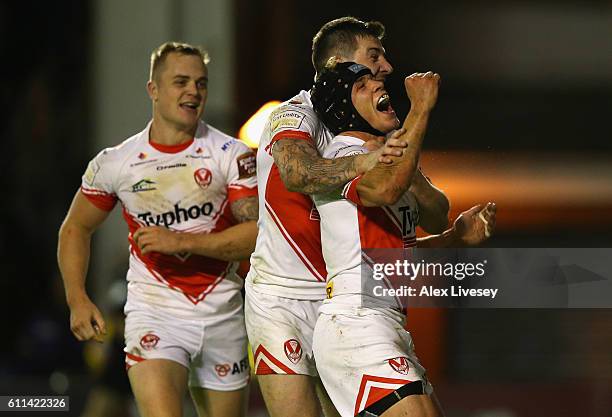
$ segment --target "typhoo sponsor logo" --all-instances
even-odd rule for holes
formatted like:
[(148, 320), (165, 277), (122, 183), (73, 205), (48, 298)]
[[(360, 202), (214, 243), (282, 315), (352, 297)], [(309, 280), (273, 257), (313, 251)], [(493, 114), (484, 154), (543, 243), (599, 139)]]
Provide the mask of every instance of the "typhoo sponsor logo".
[(166, 227), (175, 224), (180, 224), (181, 222), (185, 222), (191, 219), (196, 219), (201, 216), (209, 216), (212, 212), (214, 207), (212, 203), (208, 202), (200, 206), (194, 205), (186, 209), (182, 208), (177, 204), (174, 205), (174, 210), (155, 215), (149, 212), (138, 214), (138, 218), (145, 222), (147, 226), (155, 225), (158, 226), (162, 225)]

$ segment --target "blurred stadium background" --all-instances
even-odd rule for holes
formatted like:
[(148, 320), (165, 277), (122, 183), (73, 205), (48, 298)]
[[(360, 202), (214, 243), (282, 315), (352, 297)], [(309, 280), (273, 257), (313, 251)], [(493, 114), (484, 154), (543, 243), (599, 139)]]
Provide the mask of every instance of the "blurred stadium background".
[[(71, 396), (71, 416), (79, 416), (93, 400), (87, 396), (93, 386), (116, 388), (107, 398), (121, 399), (122, 374), (107, 376), (108, 369), (122, 370), (121, 357), (104, 360), (109, 348), (85, 346), (72, 339), (55, 258), (56, 234), (89, 159), (103, 147), (114, 145), (143, 127), (150, 117), (150, 104), (145, 91), (150, 51), (166, 40), (180, 40), (203, 45), (211, 53), (210, 90), (205, 120), (233, 135), (268, 100), (284, 100), (311, 85), (310, 40), (322, 23), (345, 14), (383, 22), (388, 30), (384, 44), (395, 70), (388, 87), (400, 117), (409, 110), (402, 84), (406, 74), (431, 69), (443, 75), (442, 91), (426, 141), (423, 162), (427, 175), (451, 197), (453, 216), (476, 202), (498, 202), (498, 230), (489, 247), (612, 247), (612, 8), (608, 0), (526, 0), (409, 2), (238, 0), (105, 0), (38, 2), (0, 2), (2, 73), (0, 130), (6, 157), (0, 182), (4, 193), (0, 239), (3, 343), (0, 358), (0, 394), (62, 394)], [(448, 417), (612, 416), (612, 310), (539, 310), (416, 310), (408, 317), (419, 355), (429, 371)], [(126, 228), (117, 213), (96, 235), (88, 283), (91, 293), (110, 315), (117, 305), (112, 283), (124, 280), (127, 256)], [(262, 404), (254, 388), (251, 415), (263, 417)]]

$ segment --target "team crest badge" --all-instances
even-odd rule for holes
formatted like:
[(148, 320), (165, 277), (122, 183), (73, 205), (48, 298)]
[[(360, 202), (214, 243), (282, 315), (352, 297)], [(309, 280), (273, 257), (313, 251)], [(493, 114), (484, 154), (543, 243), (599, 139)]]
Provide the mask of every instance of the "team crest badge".
[(205, 168), (200, 168), (194, 172), (194, 179), (197, 184), (203, 189), (206, 189), (210, 184), (212, 180), (212, 175), (211, 171)]
[(410, 360), (406, 357), (397, 357), (395, 358), (387, 360), (389, 364), (393, 370), (401, 374), (406, 375), (408, 374)]
[(302, 350), (301, 345), (298, 340), (292, 339), (288, 339), (284, 344), (284, 351), (288, 359), (295, 364), (301, 360), (302, 354)]
[(156, 346), (160, 339), (158, 336), (152, 333), (148, 333), (141, 338), (140, 343), (141, 347), (145, 350), (150, 350), (154, 348)]

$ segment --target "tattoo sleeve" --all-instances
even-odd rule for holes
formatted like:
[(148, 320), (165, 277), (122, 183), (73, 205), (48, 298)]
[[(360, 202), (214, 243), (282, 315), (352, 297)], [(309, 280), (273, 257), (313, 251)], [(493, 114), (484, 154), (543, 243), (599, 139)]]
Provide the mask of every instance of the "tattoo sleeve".
[(272, 154), (286, 188), (290, 191), (307, 194), (324, 193), (328, 192), (343, 185), (360, 174), (357, 168), (357, 158), (361, 155), (330, 159), (322, 158), (312, 144), (300, 139), (284, 138), (275, 143), (272, 149)]
[(258, 221), (258, 199), (256, 196), (252, 196), (239, 199), (231, 203), (231, 210), (234, 217), (239, 223), (243, 223), (249, 221)]

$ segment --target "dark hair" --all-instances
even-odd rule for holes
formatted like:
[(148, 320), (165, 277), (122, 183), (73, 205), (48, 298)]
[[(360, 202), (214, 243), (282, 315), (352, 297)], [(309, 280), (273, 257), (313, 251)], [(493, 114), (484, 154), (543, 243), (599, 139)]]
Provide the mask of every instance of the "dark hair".
[(314, 37), (312, 43), (312, 62), (317, 74), (322, 71), (330, 57), (335, 56), (340, 56), (345, 59), (351, 59), (357, 47), (357, 37), (365, 38), (370, 36), (382, 40), (385, 33), (385, 28), (383, 24), (377, 21), (364, 22), (353, 17), (348, 16), (333, 20), (323, 25)]
[(166, 42), (161, 45), (152, 52), (150, 62), (150, 75), (149, 80), (153, 80), (154, 76), (156, 75), (159, 68), (165, 60), (168, 54), (173, 53), (177, 53), (185, 55), (191, 55), (198, 56), (206, 67), (210, 59), (208, 53), (200, 47), (191, 45), (186, 43), (172, 42)]

